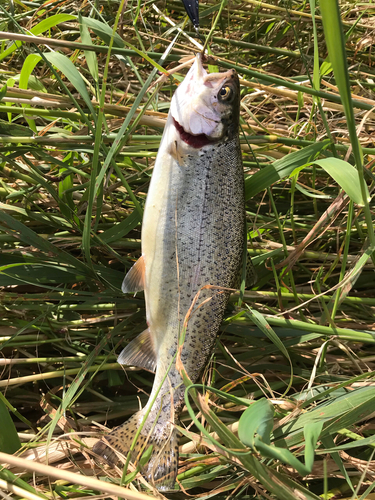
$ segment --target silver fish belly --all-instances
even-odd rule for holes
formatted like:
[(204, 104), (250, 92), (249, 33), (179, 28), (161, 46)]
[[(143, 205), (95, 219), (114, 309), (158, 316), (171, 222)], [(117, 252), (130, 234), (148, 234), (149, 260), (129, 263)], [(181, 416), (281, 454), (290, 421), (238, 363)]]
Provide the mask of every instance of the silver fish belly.
[[(196, 299), (190, 314), (181, 355), (181, 360), (191, 380), (197, 381), (212, 352), (228, 300), (230, 292), (225, 289), (234, 287), (242, 268), (245, 229), (244, 180), (238, 132), (239, 112), (239, 82), (235, 72), (207, 75), (198, 56), (185, 80), (176, 91), (160, 146), (146, 202), (142, 230), (142, 256), (125, 278), (123, 289), (128, 292), (144, 289), (148, 329), (128, 345), (117, 360), (122, 364), (140, 366), (155, 372), (155, 379), (149, 401), (145, 407), (95, 445), (94, 451), (112, 463), (117, 461), (115, 451), (127, 454), (136, 431), (143, 425), (132, 455), (133, 462), (137, 463), (145, 450), (152, 446), (150, 461), (140, 469), (144, 477), (162, 491), (173, 489), (178, 467), (178, 433), (175, 427), (183, 407), (185, 386), (175, 364), (179, 337), (183, 329), (185, 317)], [(187, 95), (192, 94), (191, 109), (184, 109)]]

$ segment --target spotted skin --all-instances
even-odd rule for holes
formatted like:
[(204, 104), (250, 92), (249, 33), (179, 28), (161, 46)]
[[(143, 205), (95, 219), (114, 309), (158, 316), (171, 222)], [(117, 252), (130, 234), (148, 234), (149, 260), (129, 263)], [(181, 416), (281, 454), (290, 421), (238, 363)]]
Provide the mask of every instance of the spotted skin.
[[(175, 363), (178, 342), (186, 315), (199, 294), (189, 318), (181, 356), (181, 360), (192, 382), (197, 382), (212, 352), (230, 293), (223, 289), (234, 287), (242, 267), (245, 228), (244, 181), (238, 132), (239, 112), (239, 82), (235, 71), (216, 76), (232, 89), (233, 99), (223, 109), (221, 123), (223, 135), (201, 147), (194, 147), (184, 139), (172, 116), (169, 116), (161, 143), (146, 203), (142, 232), (142, 253), (145, 260), (145, 292), (147, 319), (155, 347), (157, 362), (154, 385), (147, 405), (121, 426), (117, 428), (94, 447), (94, 451), (112, 463), (117, 462), (114, 450), (127, 453), (134, 437), (149, 410), (132, 456), (133, 462), (138, 462), (144, 450), (153, 445), (151, 459), (141, 470), (144, 477), (162, 491), (173, 489), (178, 467), (178, 434), (175, 427), (183, 407), (185, 386)], [(208, 284), (221, 289), (203, 288)]]

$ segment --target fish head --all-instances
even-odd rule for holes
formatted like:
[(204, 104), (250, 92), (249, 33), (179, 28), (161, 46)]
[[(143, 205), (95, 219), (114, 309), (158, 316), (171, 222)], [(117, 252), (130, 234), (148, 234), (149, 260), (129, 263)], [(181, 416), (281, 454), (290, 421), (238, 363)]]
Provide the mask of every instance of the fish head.
[(172, 99), (170, 110), (172, 117), (185, 134), (192, 136), (200, 136), (204, 134), (208, 140), (218, 140), (238, 132), (240, 92), (239, 80), (235, 70), (230, 70), (226, 72), (208, 74), (203, 67), (201, 54), (198, 54), (193, 64), (182, 83), (178, 87)]

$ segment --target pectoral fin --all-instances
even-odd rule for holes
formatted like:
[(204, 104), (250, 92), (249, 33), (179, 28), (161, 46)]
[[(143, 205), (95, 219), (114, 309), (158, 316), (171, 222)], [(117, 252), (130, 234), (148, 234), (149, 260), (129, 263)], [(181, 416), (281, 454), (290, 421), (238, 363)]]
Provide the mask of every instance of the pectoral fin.
[(149, 329), (147, 329), (139, 335), (125, 347), (118, 357), (117, 362), (122, 365), (134, 366), (146, 369), (155, 373), (157, 361), (154, 346), (151, 337)]
[(133, 293), (144, 290), (145, 272), (145, 267), (144, 258), (142, 255), (131, 268), (126, 275), (123, 281), (122, 285), (122, 289), (123, 293)]
[(184, 164), (184, 162), (182, 152), (179, 144), (177, 141), (173, 141), (170, 145), (168, 149), (168, 152), (172, 157), (180, 166)]

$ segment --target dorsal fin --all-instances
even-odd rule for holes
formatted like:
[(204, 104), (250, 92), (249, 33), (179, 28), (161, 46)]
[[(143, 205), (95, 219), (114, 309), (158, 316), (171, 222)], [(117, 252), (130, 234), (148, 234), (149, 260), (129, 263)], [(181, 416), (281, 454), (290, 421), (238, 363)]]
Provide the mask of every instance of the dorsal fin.
[[(246, 269), (245, 284), (245, 288), (249, 288), (254, 285), (257, 281), (257, 274), (255, 268), (249, 255), (246, 255)], [(241, 267), (240, 271), (234, 283), (233, 287), (238, 289), (241, 287), (242, 281), (243, 271), (243, 267)]]
[(246, 268), (246, 273), (245, 284), (246, 288), (249, 288), (257, 283), (257, 279), (258, 279), (256, 270), (252, 261), (252, 260), (249, 255), (247, 255)]
[(157, 361), (153, 343), (149, 329), (146, 329), (125, 347), (118, 357), (117, 362), (122, 365), (134, 366), (146, 369), (155, 373)]
[(123, 293), (133, 293), (144, 290), (145, 270), (144, 258), (142, 255), (131, 268), (126, 275), (123, 281), (122, 285), (122, 289)]

